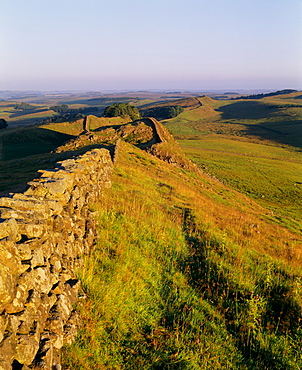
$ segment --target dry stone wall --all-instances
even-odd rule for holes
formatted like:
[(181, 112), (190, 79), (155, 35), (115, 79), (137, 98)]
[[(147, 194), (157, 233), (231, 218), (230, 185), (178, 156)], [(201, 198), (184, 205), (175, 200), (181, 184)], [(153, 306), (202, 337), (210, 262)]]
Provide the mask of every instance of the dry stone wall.
[(54, 170), (42, 170), (40, 178), (30, 182), (27, 190), (23, 193), (15, 193), (8, 197), (0, 198), (0, 370), (21, 369), (60, 369), (60, 350), (63, 345), (72, 341), (76, 333), (78, 319), (73, 306), (79, 295), (79, 284), (74, 272), (81, 264), (83, 254), (88, 253), (95, 242), (96, 230), (93, 215), (88, 206), (99, 198), (104, 188), (109, 187), (113, 164), (108, 149), (94, 149), (80, 157), (59, 162)]

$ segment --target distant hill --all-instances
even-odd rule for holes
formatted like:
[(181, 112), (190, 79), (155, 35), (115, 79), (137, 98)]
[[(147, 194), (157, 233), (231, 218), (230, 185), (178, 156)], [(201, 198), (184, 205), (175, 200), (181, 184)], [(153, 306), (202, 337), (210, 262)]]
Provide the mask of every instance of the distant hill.
[(235, 99), (261, 99), (267, 97), (282, 95), (294, 93), (299, 91), (298, 90), (288, 89), (283, 89), (285, 90), (281, 90), (269, 93), (254, 94), (254, 95), (243, 96), (232, 98)]

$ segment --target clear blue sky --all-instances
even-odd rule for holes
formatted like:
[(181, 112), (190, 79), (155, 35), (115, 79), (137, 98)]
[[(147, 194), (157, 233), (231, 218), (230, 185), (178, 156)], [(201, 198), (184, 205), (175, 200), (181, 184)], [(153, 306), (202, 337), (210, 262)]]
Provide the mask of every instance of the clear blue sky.
[(151, 89), (194, 89), (198, 90), (221, 89), (280, 89), (287, 88), (302, 89), (302, 0), (86, 0), (0, 0), (0, 43), (1, 47), (0, 70), (0, 90), (66, 90)]

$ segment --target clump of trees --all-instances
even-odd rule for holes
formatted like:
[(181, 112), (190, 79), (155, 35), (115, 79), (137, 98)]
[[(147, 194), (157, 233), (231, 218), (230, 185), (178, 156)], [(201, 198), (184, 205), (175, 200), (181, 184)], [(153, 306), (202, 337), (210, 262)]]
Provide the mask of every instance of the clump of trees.
[(48, 110), (52, 110), (58, 114), (46, 119), (42, 121), (43, 124), (52, 123), (65, 122), (69, 122), (71, 123), (76, 121), (85, 117), (85, 115), (92, 114), (93, 114), (99, 111), (99, 107), (84, 107), (76, 109), (70, 109), (68, 105), (67, 104), (63, 104), (61, 105), (51, 106)]
[(37, 108), (37, 107), (32, 105), (25, 102), (23, 102), (15, 104), (14, 109), (19, 110), (32, 110)]
[(173, 118), (177, 116), (184, 111), (183, 107), (182, 107), (178, 105), (176, 106), (163, 106), (150, 108), (143, 111), (143, 116), (146, 117), (153, 117), (157, 119), (166, 119)]
[(8, 125), (6, 120), (1, 118), (0, 121), (0, 129), (6, 128)]
[(63, 113), (67, 113), (69, 109), (68, 105), (67, 104), (63, 104), (61, 105), (51, 106), (49, 109), (61, 114)]
[(125, 117), (130, 116), (133, 122), (134, 121), (141, 118), (138, 109), (134, 106), (131, 105), (127, 103), (116, 103), (114, 104), (109, 106), (105, 108), (104, 112), (104, 116), (107, 117), (116, 117), (120, 116), (121, 117)]

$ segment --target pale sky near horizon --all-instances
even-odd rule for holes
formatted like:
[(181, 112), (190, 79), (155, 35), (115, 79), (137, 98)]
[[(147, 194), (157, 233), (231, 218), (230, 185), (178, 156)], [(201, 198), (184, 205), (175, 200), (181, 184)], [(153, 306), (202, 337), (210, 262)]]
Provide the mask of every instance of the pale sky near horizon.
[(155, 0), (151, 1), (135, 0), (41, 0), (0, 0), (0, 43), (1, 47), (0, 70), (0, 90), (131, 90), (161, 89), (190, 90), (282, 89), (287, 88), (302, 90), (302, 0)]

